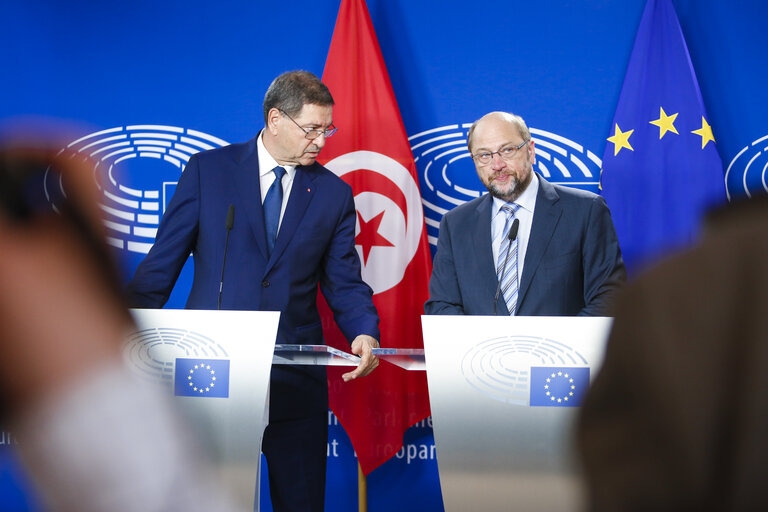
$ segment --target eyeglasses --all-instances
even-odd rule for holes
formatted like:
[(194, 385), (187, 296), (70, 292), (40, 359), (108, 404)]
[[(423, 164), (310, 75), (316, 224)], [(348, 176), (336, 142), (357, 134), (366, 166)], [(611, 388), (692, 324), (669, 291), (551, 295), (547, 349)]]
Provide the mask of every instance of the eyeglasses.
[(529, 140), (526, 140), (518, 145), (511, 145), (503, 147), (495, 152), (491, 152), (485, 151), (472, 155), (472, 158), (482, 164), (488, 164), (493, 160), (493, 155), (498, 154), (504, 161), (510, 161), (514, 159), (517, 153)]
[(332, 123), (328, 128), (324, 129), (311, 129), (305, 128), (300, 125), (289, 115), (284, 111), (280, 109), (280, 112), (290, 119), (297, 126), (303, 131), (305, 132), (305, 138), (311, 140), (317, 139), (320, 135), (324, 135), (327, 138), (331, 137), (338, 130)]

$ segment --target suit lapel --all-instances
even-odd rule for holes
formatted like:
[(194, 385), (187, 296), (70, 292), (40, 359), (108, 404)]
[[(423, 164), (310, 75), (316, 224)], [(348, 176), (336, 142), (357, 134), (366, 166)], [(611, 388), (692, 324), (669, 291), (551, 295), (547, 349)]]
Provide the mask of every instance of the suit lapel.
[[(469, 225), (477, 226), (472, 235), (472, 243), (475, 254), (475, 261), (479, 268), (477, 274), (482, 290), (490, 289), (495, 291), (498, 286), (498, 280), (496, 274), (496, 264), (493, 257), (491, 233), (491, 212), (493, 201), (490, 194), (485, 194), (484, 198), (479, 203), (474, 213), (477, 217), (475, 221)], [(497, 314), (510, 315), (503, 297), (500, 293), (497, 303)], [(492, 294), (488, 299), (488, 304), (492, 305), (493, 299)]]
[(559, 196), (553, 186), (546, 181), (539, 175), (539, 187), (528, 245), (525, 259), (523, 273), (521, 277), (517, 310), (520, 311), (530, 285), (551, 240), (563, 210), (557, 204)]
[(267, 248), (263, 209), (261, 199), (258, 156), (257, 149), (257, 136), (249, 142), (249, 147), (236, 167), (236, 184), (241, 206), (244, 210), (259, 249), (266, 261), (267, 257)]
[(268, 271), (279, 258), (293, 237), (298, 227), (313, 196), (316, 192), (313, 183), (313, 175), (309, 169), (312, 168), (297, 167), (289, 198), (280, 226), (274, 249), (266, 270)]

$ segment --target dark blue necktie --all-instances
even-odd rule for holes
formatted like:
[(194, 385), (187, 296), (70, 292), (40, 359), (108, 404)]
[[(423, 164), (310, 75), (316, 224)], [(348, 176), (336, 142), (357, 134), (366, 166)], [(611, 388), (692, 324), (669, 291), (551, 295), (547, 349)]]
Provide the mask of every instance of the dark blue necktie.
[(281, 182), (286, 170), (282, 167), (278, 166), (271, 170), (275, 173), (275, 178), (267, 193), (263, 204), (264, 212), (265, 225), (267, 237), (268, 253), (270, 256), (274, 247), (277, 235), (283, 198), (283, 191)]

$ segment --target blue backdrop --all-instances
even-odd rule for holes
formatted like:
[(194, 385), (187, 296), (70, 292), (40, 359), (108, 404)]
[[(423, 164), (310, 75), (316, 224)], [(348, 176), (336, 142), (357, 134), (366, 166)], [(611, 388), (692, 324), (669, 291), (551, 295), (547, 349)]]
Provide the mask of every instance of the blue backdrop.
[[(176, 134), (189, 140), (178, 151), (184, 155), (209, 145), (248, 140), (262, 127), (261, 98), (272, 79), (283, 71), (300, 68), (322, 75), (340, 0), (279, 2), (137, 1), (131, 3), (29, 0), (22, 2), (3, 2), (0, 20), (0, 131), (16, 116), (33, 115), (78, 121), (81, 127), (72, 140), (112, 128), (120, 129), (83, 140), (79, 147), (121, 134), (151, 133), (148, 143), (112, 157), (115, 180), (121, 184), (114, 207), (119, 211), (125, 201), (156, 202), (158, 217), (183, 163), (183, 157), (157, 158), (158, 134)], [(441, 213), (478, 193), (482, 187), (462, 146), (466, 125), (490, 110), (510, 110), (523, 116), (534, 131), (538, 147), (552, 157), (539, 159), (552, 180), (595, 190), (603, 155), (645, 0), (592, 0), (520, 3), (495, 0), (471, 4), (462, 1), (416, 2), (405, 0), (368, 0), (368, 6), (419, 169), (430, 241), (434, 245)], [(768, 39), (764, 26), (768, 5), (759, 0), (675, 0), (675, 4), (725, 170), (729, 195), (742, 195), (765, 187), (763, 177), (768, 159), (768, 103), (763, 100), (768, 81), (764, 54)], [(442, 506), (429, 425), (411, 429), (403, 452), (369, 476), (370, 510), (440, 510)], [(341, 428), (332, 425), (329, 464), (329, 510), (353, 510), (356, 505), (355, 461)], [(153, 218), (115, 220), (113, 244), (120, 245), (127, 279), (143, 256), (140, 244), (151, 240)], [(0, 454), (5, 503), (11, 503), (18, 477), (3, 433)], [(169, 306), (182, 307), (190, 275), (186, 269)], [(131, 152), (135, 157), (114, 163)]]

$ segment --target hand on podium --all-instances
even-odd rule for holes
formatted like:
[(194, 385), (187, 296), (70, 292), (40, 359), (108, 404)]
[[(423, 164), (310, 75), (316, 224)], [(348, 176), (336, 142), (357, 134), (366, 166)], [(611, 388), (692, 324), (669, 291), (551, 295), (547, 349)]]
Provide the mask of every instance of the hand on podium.
[(355, 370), (342, 375), (342, 379), (346, 382), (369, 375), (379, 364), (379, 358), (371, 353), (373, 348), (379, 348), (379, 342), (374, 338), (368, 335), (359, 335), (352, 341), (351, 350), (353, 354), (361, 356), (361, 361)]

